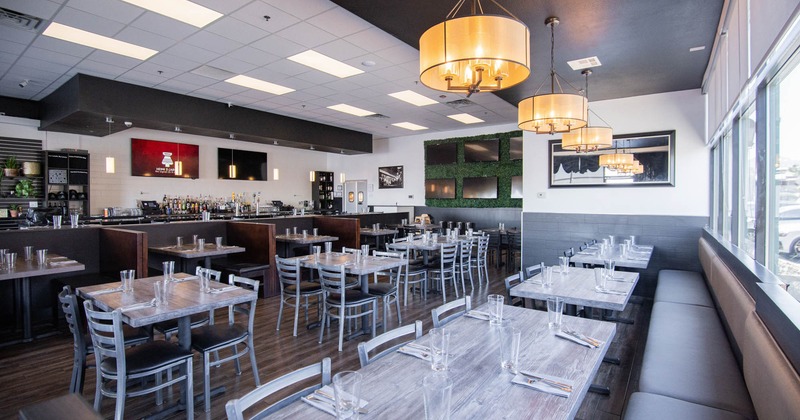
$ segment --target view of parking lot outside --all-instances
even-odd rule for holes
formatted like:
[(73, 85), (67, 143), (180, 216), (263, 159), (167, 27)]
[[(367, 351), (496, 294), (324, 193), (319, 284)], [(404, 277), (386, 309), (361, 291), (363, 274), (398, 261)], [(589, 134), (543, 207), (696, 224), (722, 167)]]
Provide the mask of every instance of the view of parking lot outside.
[(767, 228), (772, 230), (770, 237), (777, 242), (767, 248), (774, 255), (768, 256), (769, 268), (789, 284), (789, 292), (800, 301), (800, 119), (797, 114), (800, 109), (800, 67), (796, 66), (778, 82), (777, 89), (779, 96), (779, 110), (777, 123), (777, 136), (773, 137), (776, 141), (773, 148), (774, 154), (774, 196), (772, 202), (776, 211), (776, 216), (772, 221), (768, 221)]
[(755, 126), (756, 116), (755, 107), (753, 103), (743, 115), (739, 123), (741, 161), (742, 165), (739, 196), (741, 201), (739, 215), (739, 236), (738, 244), (751, 258), (755, 258), (755, 213), (757, 170), (755, 143)]

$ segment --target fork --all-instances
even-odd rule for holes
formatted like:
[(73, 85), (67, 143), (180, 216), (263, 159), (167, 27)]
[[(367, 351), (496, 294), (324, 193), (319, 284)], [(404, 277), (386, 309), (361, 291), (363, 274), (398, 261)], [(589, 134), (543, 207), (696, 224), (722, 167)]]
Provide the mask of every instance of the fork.
[(533, 384), (537, 382), (541, 382), (551, 387), (559, 389), (566, 392), (572, 392), (573, 389), (571, 385), (548, 379), (532, 374), (528, 372), (519, 371), (519, 373), (526, 377), (526, 381), (530, 384)]
[(562, 332), (593, 345), (599, 348), (601, 343), (597, 340), (576, 331), (562, 328)]
[[(335, 409), (336, 408), (335, 404), (335, 399), (331, 396), (323, 391), (319, 390), (315, 390), (313, 394), (308, 395), (306, 398), (316, 401), (329, 404)], [(360, 407), (356, 410), (361, 414), (369, 414), (369, 408)]]
[(532, 385), (538, 382), (541, 382), (553, 388), (558, 389), (562, 391), (571, 393), (573, 388), (569, 387), (556, 385), (540, 379), (537, 379), (525, 378), (525, 381), (530, 385)]

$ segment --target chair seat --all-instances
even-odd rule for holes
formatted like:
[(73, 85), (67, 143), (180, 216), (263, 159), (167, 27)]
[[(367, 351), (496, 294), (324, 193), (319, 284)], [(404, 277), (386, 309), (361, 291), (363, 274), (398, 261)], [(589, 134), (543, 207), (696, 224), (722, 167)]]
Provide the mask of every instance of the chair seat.
[(271, 268), (269, 264), (258, 263), (240, 262), (224, 262), (226, 263), (213, 264), (213, 268), (217, 269), (218, 266), (219, 269), (228, 271), (236, 275), (245, 276), (245, 273), (249, 273), (257, 271), (262, 271)]
[(246, 337), (248, 333), (247, 329), (237, 324), (230, 325), (226, 323), (222, 324), (209, 325), (192, 330), (192, 347), (201, 352), (206, 352), (213, 349), (242, 339)]
[[(346, 304), (352, 304), (367, 303), (376, 297), (369, 294), (365, 294), (358, 290), (354, 290), (346, 290), (345, 295), (345, 300)], [(327, 302), (332, 305), (336, 305), (340, 304), (341, 299), (341, 295), (337, 293), (331, 293), (328, 297)]]
[[(158, 330), (164, 332), (176, 332), (178, 328), (178, 320), (176, 319), (166, 321), (157, 323), (153, 326)], [(190, 316), (190, 327), (194, 328), (198, 326), (203, 325), (209, 322), (209, 317), (207, 313), (198, 313)]]
[[(163, 341), (153, 341), (138, 346), (132, 347), (125, 352), (127, 374), (136, 374), (160, 368), (192, 357), (192, 351), (181, 349), (178, 345)], [(107, 358), (101, 363), (100, 368), (103, 372), (108, 373), (113, 375), (117, 374), (116, 358)]]
[(397, 285), (389, 283), (374, 283), (369, 285), (369, 295), (383, 296), (397, 292)]
[[(301, 281), (299, 287), (300, 285), (300, 290), (301, 294), (313, 293), (321, 291), (321, 287), (319, 283), (305, 281)], [(297, 288), (297, 285), (287, 285), (284, 290), (288, 293), (294, 294)]]

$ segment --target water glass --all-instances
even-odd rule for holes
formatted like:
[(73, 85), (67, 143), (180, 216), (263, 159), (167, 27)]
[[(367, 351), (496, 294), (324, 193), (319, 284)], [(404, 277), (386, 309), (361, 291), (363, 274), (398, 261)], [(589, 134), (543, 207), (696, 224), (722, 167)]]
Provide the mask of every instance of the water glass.
[(604, 267), (606, 271), (606, 275), (609, 277), (613, 277), (614, 275), (615, 266), (616, 262), (614, 259), (606, 259), (608, 260), (604, 260)]
[(193, 245), (197, 245), (197, 243), (199, 235), (195, 234), (193, 235), (192, 236), (192, 243)]
[(595, 286), (595, 291), (601, 292), (605, 290), (607, 271), (605, 268), (594, 268)]
[(321, 246), (314, 246), (312, 247), (315, 260), (315, 261), (319, 261), (319, 259), (321, 251)]
[(450, 331), (442, 327), (431, 329), (429, 333), (431, 338), (431, 362), (432, 360), (431, 368), (435, 371), (446, 371), (448, 367), (448, 355), (449, 347)]
[(13, 252), (9, 252), (5, 254), (5, 259), (6, 267), (10, 270), (15, 268), (17, 257), (17, 253)]
[(542, 269), (542, 284), (544, 288), (548, 288), (552, 287), (553, 280), (552, 276), (553, 268), (548, 266)]
[(369, 254), (369, 250), (370, 246), (368, 245), (363, 245), (362, 244), (361, 249), (362, 256), (368, 256)]
[(630, 242), (631, 246), (635, 247), (636, 245), (636, 239), (635, 235), (631, 235), (630, 238)]
[(491, 294), (487, 296), (488, 304), (489, 320), (490, 325), (499, 325), (502, 323), (504, 300), (504, 295)]
[(413, 233), (409, 233), (407, 236), (408, 242), (412, 242), (414, 239), (414, 235)]
[(53, 215), (52, 218), (53, 223), (53, 227), (56, 229), (60, 229), (61, 228), (62, 220), (62, 216), (60, 215)]
[(313, 228), (312, 230), (313, 236), (318, 236), (318, 228)]
[(44, 265), (46, 263), (47, 259), (47, 249), (40, 249), (36, 251), (37, 255), (37, 260), (40, 265)]
[(329, 241), (324, 243), (325, 249), (325, 253), (331, 253), (332, 251), (332, 242)]
[(296, 236), (297, 232), (297, 227), (295, 227), (297, 226), (293, 227), (293, 234), (295, 234)]
[(154, 302), (156, 306), (165, 306), (167, 303), (167, 281), (157, 281), (153, 283), (154, 289), (154, 295), (155, 297)]
[(333, 375), (333, 384), (337, 419), (358, 419), (359, 415), (358, 409), (360, 405), (362, 374), (354, 371), (343, 371)]
[(134, 289), (134, 284), (135, 270), (131, 269), (127, 270), (120, 270), (120, 278), (122, 285), (122, 292), (132, 292)]
[(451, 408), (451, 399), (453, 383), (446, 373), (435, 372), (428, 375), (423, 379), (423, 391), (425, 415), (425, 420), (449, 420)]
[(500, 337), (501, 359), (500, 361), (501, 369), (506, 370), (512, 373), (517, 373), (521, 335), (521, 331), (517, 328), (509, 326), (503, 326), (500, 330)]
[(222, 248), (223, 244), (222, 245), (223, 237), (219, 236), (217, 237), (215, 237), (215, 244), (217, 248)]
[(445, 229), (445, 235), (446, 237), (450, 237), (451, 235), (451, 230), (452, 229), (449, 228)]
[(285, 234), (287, 237), (291, 234), (291, 230), (290, 228), (286, 228), (285, 230)]
[(33, 255), (34, 247), (32, 246), (25, 246), (23, 250), (24, 257), (25, 261), (30, 261), (33, 259)]
[(205, 293), (209, 293), (211, 289), (210, 288), (210, 278), (209, 274), (206, 270), (202, 270), (199, 274), (201, 286), (201, 291)]
[(609, 245), (611, 245), (613, 247), (615, 244), (615, 236), (611, 235), (609, 235)]
[(199, 238), (197, 241), (197, 250), (199, 251), (203, 251), (205, 248), (205, 239), (203, 238)]
[(308, 235), (308, 231), (304, 229), (302, 232), (302, 235), (303, 239), (307, 239)]
[(548, 328), (556, 331), (560, 331), (562, 322), (562, 318), (564, 307), (564, 302), (562, 298), (557, 297), (547, 298), (548, 322)]
[(360, 265), (362, 261), (362, 252), (361, 250), (357, 250), (354, 252), (355, 260), (356, 264), (359, 264)]
[(0, 249), (0, 262), (4, 261), (5, 257), (5, 256), (9, 251), (9, 249)]
[(71, 228), (77, 228), (78, 226), (79, 219), (80, 215), (76, 213), (74, 214), (70, 214), (70, 224)]
[(174, 272), (174, 266), (175, 262), (173, 261), (165, 261), (162, 263), (163, 269), (163, 278), (165, 282), (166, 282), (172, 279)]
[(176, 238), (176, 246), (177, 248), (181, 248), (183, 245), (183, 237), (179, 236), (177, 237)]
[(569, 257), (564, 256), (560, 257), (559, 258), (560, 273), (564, 274), (568, 273), (569, 269)]

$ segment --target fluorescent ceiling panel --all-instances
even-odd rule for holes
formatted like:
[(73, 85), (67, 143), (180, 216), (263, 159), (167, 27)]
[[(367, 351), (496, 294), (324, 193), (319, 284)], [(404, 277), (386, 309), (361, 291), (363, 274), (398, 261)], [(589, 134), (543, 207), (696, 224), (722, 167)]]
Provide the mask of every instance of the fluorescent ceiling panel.
[(290, 88), (243, 75), (238, 75), (233, 77), (232, 77), (225, 80), (226, 82), (249, 88), (273, 94), (280, 95), (295, 91), (295, 89)]
[(363, 73), (363, 71), (359, 69), (344, 63), (312, 50), (307, 51), (288, 57), (288, 59), (295, 62), (332, 75), (340, 78), (344, 78)]
[(484, 122), (484, 120), (473, 116), (467, 113), (462, 113), (460, 114), (448, 115), (448, 117), (457, 121), (461, 122), (465, 124), (472, 124), (477, 123)]
[(398, 127), (414, 131), (423, 130), (428, 129), (428, 127), (421, 126), (413, 123), (407, 122), (402, 122), (400, 123), (394, 123), (391, 125)]
[(390, 96), (417, 106), (423, 106), (430, 105), (438, 103), (438, 102), (425, 96), (410, 90), (406, 90), (400, 92), (390, 93), (389, 96)]
[(58, 23), (52, 22), (43, 33), (44, 35), (70, 42), (134, 58), (141, 60), (146, 60), (154, 55), (158, 53), (158, 51), (114, 39)]
[(201, 28), (221, 17), (223, 14), (186, 0), (123, 0), (123, 1), (188, 24)]
[(329, 106), (326, 108), (361, 117), (375, 114), (375, 112), (370, 111), (359, 108), (345, 104), (339, 104), (337, 105)]

